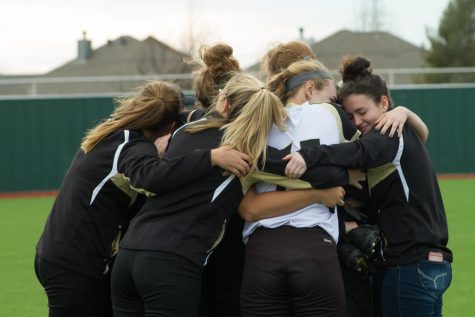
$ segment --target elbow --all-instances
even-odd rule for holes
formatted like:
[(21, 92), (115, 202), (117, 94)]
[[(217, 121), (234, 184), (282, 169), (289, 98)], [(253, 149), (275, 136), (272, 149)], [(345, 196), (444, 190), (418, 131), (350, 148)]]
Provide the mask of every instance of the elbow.
[(242, 219), (246, 221), (247, 222), (251, 222), (259, 220), (256, 213), (247, 205), (245, 204), (241, 204), (239, 208), (238, 212)]
[(423, 143), (426, 143), (428, 139), (429, 135), (429, 131), (428, 128), (425, 132), (425, 133), (422, 138)]

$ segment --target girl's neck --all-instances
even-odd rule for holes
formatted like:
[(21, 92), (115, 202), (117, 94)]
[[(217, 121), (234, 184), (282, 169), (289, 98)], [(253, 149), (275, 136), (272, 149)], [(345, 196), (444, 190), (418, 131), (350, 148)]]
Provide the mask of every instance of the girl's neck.
[(307, 102), (307, 100), (306, 99), (301, 97), (295, 96), (296, 97), (292, 97), (287, 100), (286, 105), (287, 106), (301, 105)]

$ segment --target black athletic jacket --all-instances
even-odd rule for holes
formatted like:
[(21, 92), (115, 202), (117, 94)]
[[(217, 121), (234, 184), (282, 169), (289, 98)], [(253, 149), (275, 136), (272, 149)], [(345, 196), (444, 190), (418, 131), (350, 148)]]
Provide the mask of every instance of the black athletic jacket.
[[(223, 234), (226, 221), (232, 213), (236, 211), (242, 197), (242, 191), (239, 179), (232, 175), (223, 175), (223, 171), (216, 167), (210, 170), (206, 176), (189, 182), (165, 195), (159, 195), (149, 199), (131, 222), (128, 230), (120, 244), (121, 249), (150, 250), (175, 253), (182, 256), (202, 267), (207, 256), (220, 240)], [(176, 132), (170, 144), (165, 157), (171, 159), (196, 149), (209, 150), (219, 146), (223, 132), (215, 128), (210, 128), (197, 133), (190, 134), (181, 129)], [(192, 169), (189, 173), (195, 173)]]
[(328, 164), (358, 168), (369, 168), (367, 177), (370, 192), (371, 204), (377, 212), (381, 229), (387, 241), (387, 247), (384, 253), (384, 265), (403, 265), (421, 259), (427, 258), (428, 251), (442, 251), (446, 260), (452, 262), (452, 252), (447, 248), (448, 238), (448, 232), (446, 216), (436, 176), (433, 170), (430, 156), (419, 138), (409, 126), (405, 126), (401, 138), (390, 138), (372, 130), (358, 140), (350, 143), (306, 148), (300, 151), (306, 162), (310, 166), (317, 164)]
[(80, 149), (76, 154), (63, 180), (61, 187), (36, 248), (38, 256), (47, 261), (70, 270), (96, 277), (106, 277), (109, 270), (108, 263), (117, 251), (119, 240), (130, 220), (141, 206), (137, 197), (137, 192), (131, 189), (130, 184), (138, 190), (159, 193), (174, 189), (184, 183), (207, 174), (211, 170), (210, 151), (193, 151), (183, 156), (176, 156), (172, 159), (159, 160), (154, 144), (146, 140), (140, 131), (118, 130), (102, 140), (87, 155)]

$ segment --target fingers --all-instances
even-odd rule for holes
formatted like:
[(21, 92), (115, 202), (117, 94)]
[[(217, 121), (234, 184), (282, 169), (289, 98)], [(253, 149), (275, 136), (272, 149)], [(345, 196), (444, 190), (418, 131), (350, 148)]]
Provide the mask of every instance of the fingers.
[(356, 188), (361, 190), (362, 188), (363, 190), (363, 186), (358, 182), (356, 182), (352, 184), (351, 185)]
[(366, 180), (366, 174), (360, 170), (353, 169), (349, 169), (348, 171), (349, 175), (349, 179), (348, 184), (358, 189), (362, 189), (364, 187), (359, 183)]
[(250, 170), (249, 161), (250, 163), (250, 157), (243, 153), (233, 149), (230, 146), (226, 145), (219, 148), (211, 150), (211, 158), (212, 166), (218, 166), (226, 170), (239, 177), (242, 177), (248, 174)]
[(339, 186), (340, 191), (341, 193), (342, 199), (343, 199), (346, 193), (345, 189), (343, 187)]
[(290, 154), (286, 155), (286, 156), (281, 159), (287, 161), (290, 160), (293, 156), (293, 154)]
[(306, 170), (307, 169), (299, 166), (295, 166), (295, 164), (290, 170), (288, 175), (286, 175), (290, 178), (299, 178), (303, 175)]
[(297, 164), (293, 164), (289, 169), (288, 173), (286, 173), (286, 176), (290, 178), (299, 178), (303, 173), (303, 168), (301, 167)]
[(288, 155), (283, 158), (285, 160), (289, 160), (289, 161), (286, 166), (285, 173), (286, 176), (290, 178), (298, 178), (302, 176), (305, 172), (307, 170), (307, 166), (305, 161), (301, 155), (297, 152), (295, 152)]
[(243, 177), (247, 175), (249, 173), (250, 169), (250, 167), (248, 163), (244, 159), (240, 159), (234, 162), (230, 162), (229, 171), (233, 173), (235, 175), (239, 177)]
[(287, 177), (292, 178), (298, 178), (302, 176), (306, 170), (306, 166), (302, 166), (300, 163), (293, 159), (287, 164), (286, 168), (285, 173)]
[(380, 130), (384, 125), (384, 123), (383, 116), (381, 116), (374, 122), (376, 123), (375, 128), (376, 130)]
[(154, 141), (155, 148), (156, 147), (159, 158), (161, 158), (165, 155), (171, 135), (172, 134), (168, 134), (158, 138)]
[(394, 124), (393, 123), (393, 122), (386, 119), (384, 122), (384, 124), (380, 130), (380, 134), (385, 135), (388, 130), (388, 129), (392, 128)]
[(238, 153), (242, 160), (243, 160), (248, 164), (249, 164), (251, 160), (249, 156), (247, 154), (240, 152), (236, 150), (232, 150)]
[(230, 172), (234, 175), (239, 178), (244, 176), (242, 174), (238, 169), (230, 168), (229, 171)]
[(286, 166), (285, 170), (285, 174), (287, 177), (291, 177), (290, 175), (292, 174), (296, 167), (296, 162), (293, 154), (289, 154), (282, 159), (285, 160), (289, 160), (289, 161)]
[(397, 132), (398, 126), (396, 125), (392, 125), (391, 128), (389, 135), (389, 137), (393, 137), (393, 135)]
[(344, 206), (345, 202), (344, 201), (345, 189), (344, 191), (343, 187), (339, 186), (340, 187), (335, 187), (327, 189), (326, 194), (325, 193), (326, 198), (323, 203), (327, 206), (332, 208), (336, 206), (336, 205), (340, 206)]

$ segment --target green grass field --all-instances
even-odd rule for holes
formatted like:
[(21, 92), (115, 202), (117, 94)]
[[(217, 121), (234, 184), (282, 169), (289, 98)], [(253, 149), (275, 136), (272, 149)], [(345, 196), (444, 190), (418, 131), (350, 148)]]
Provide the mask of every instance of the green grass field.
[[(42, 317), (47, 316), (47, 304), (46, 297), (34, 274), (33, 263), (36, 242), (43, 229), (44, 223), (53, 202), (53, 198), (17, 198), (15, 199), (0, 199), (0, 316), (17, 317)], [(475, 316), (475, 307), (472, 303), (475, 292), (475, 231), (475, 179), (464, 180), (441, 180), (440, 184), (448, 217), (450, 236), (449, 247), (454, 251), (453, 277), (452, 284), (444, 298), (444, 316), (457, 317)]]

